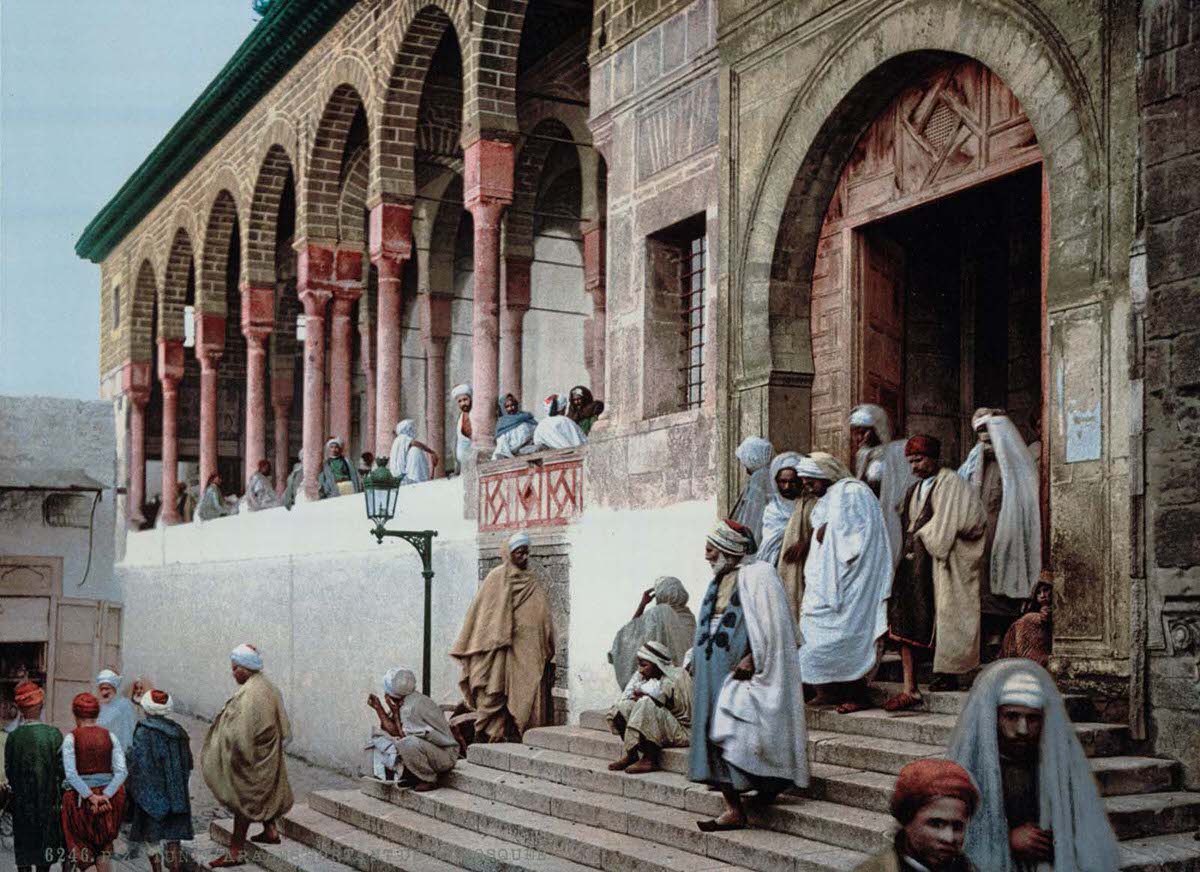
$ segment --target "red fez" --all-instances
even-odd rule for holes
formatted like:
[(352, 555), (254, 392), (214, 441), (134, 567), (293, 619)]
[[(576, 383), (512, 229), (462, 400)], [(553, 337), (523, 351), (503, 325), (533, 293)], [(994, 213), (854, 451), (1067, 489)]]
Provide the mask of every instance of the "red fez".
[(893, 817), (903, 825), (910, 823), (920, 809), (937, 799), (945, 797), (963, 800), (969, 815), (973, 815), (979, 803), (978, 790), (967, 771), (957, 763), (943, 759), (922, 759), (904, 766), (899, 773), (890, 807)]
[(93, 719), (98, 717), (100, 712), (100, 704), (98, 699), (90, 693), (81, 693), (74, 697), (72, 704), (72, 711), (75, 716), (82, 719)]
[(159, 690), (152, 690), (150, 693), (150, 697), (153, 702), (159, 705), (164, 705), (169, 701), (170, 697), (166, 692)]
[(44, 690), (36, 684), (30, 681), (23, 681), (14, 688), (14, 700), (19, 709), (31, 708), (40, 705), (44, 702)]
[(905, 447), (905, 456), (922, 455), (935, 460), (940, 459), (941, 444), (939, 440), (934, 437), (926, 435), (915, 435), (908, 440)]

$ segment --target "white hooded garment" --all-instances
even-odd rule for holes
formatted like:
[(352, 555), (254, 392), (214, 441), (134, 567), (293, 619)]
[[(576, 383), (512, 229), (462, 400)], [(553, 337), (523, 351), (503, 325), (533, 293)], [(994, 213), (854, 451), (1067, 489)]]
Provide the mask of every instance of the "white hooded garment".
[(833, 484), (819, 502), (826, 527), (823, 542), (817, 543), (815, 524), (808, 558), (805, 565), (805, 588), (801, 608), (800, 629), (803, 642), (800, 651), (800, 667), (805, 683), (820, 684), (854, 681), (870, 673), (877, 661), (876, 641), (888, 630), (887, 601), (891, 591), (892, 555), (881, 506), (867, 485), (855, 479), (844, 479)]
[(736, 680), (730, 675), (726, 677), (717, 699), (708, 737), (721, 747), (723, 760), (755, 776), (785, 779), (800, 787), (808, 785), (807, 735), (794, 623), (784, 589), (773, 566), (762, 562), (747, 562), (738, 569), (738, 589), (755, 666), (754, 674), (749, 680)]
[(532, 439), (534, 447), (538, 450), (557, 450), (578, 447), (587, 443), (587, 436), (575, 421), (563, 414), (554, 414), (557, 407), (557, 395), (547, 399), (543, 406), (547, 416), (539, 421), (534, 431)]
[[(1051, 675), (1028, 659), (1008, 659), (995, 662), (978, 675), (948, 745), (947, 757), (965, 767), (980, 790), (980, 804), (967, 827), (964, 850), (977, 869), (992, 872), (1022, 872), (1036, 868), (1037, 872), (1114, 872), (1119, 868), (1119, 849), (1088, 761)], [(1004, 686), (1014, 675), (1030, 676), (1041, 690), (1044, 715), (1038, 765), (1039, 827), (1053, 832), (1054, 858), (1053, 864), (1018, 864), (1011, 855), (997, 735), (997, 708)]]
[(785, 499), (780, 493), (776, 484), (776, 477), (781, 470), (789, 468), (795, 469), (803, 455), (791, 451), (778, 454), (771, 463), (769, 471), (769, 484), (771, 496), (763, 513), (762, 526), (762, 538), (755, 556), (757, 560), (767, 563), (773, 567), (778, 563), (783, 537), (795, 508), (795, 500)]
[(416, 428), (412, 419), (404, 419), (397, 424), (395, 430), (396, 435), (390, 450), (389, 469), (393, 475), (398, 476), (403, 473), (405, 477), (402, 484), (407, 485), (428, 481), (432, 476), (429, 458), (426, 453), (413, 445), (416, 435)]
[(762, 539), (762, 524), (763, 514), (771, 493), (770, 474), (769, 467), (774, 451), (770, 442), (760, 437), (754, 436), (744, 439), (734, 453), (739, 462), (750, 474), (735, 506), (731, 514), (732, 518), (747, 527), (753, 532), (756, 543)]
[(871, 484), (878, 484), (879, 500), (882, 507), (892, 553), (893, 569), (899, 564), (902, 542), (901, 512), (903, 500), (909, 489), (917, 480), (913, 474), (904, 451), (905, 443), (903, 439), (892, 440), (891, 423), (886, 411), (878, 405), (866, 404), (854, 408), (850, 425), (868, 427), (873, 430), (879, 442), (876, 446), (859, 449), (855, 461), (855, 476)]
[[(992, 593), (1016, 599), (1029, 599), (1040, 576), (1041, 566), (1041, 528), (1038, 472), (1022, 438), (1010, 419), (1001, 414), (985, 419), (996, 461), (999, 465), (1002, 487), (1002, 500), (990, 560), (990, 588)], [(982, 486), (984, 444), (977, 442), (957, 473), (979, 490)]]

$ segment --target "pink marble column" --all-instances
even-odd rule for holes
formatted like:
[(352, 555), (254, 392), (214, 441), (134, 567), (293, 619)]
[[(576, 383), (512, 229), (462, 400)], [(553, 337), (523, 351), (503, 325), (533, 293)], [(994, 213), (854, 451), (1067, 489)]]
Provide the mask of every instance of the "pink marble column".
[(244, 467), (247, 485), (260, 460), (266, 459), (266, 423), (267, 401), (266, 368), (267, 342), (274, 325), (275, 316), (274, 307), (275, 290), (273, 286), (244, 283), (241, 287), (241, 329), (247, 344), (247, 369)]
[(122, 370), (122, 390), (130, 404), (129, 435), (129, 477), (127, 511), (129, 525), (135, 529), (146, 521), (142, 509), (145, 499), (145, 408), (150, 396), (150, 362), (129, 362)]
[(158, 367), (163, 399), (162, 420), (162, 502), (161, 517), (164, 525), (178, 524), (180, 520), (176, 507), (176, 495), (178, 467), (177, 422), (178, 386), (184, 372), (184, 358), (183, 339), (160, 340), (158, 349), (159, 363)]
[(404, 204), (382, 203), (371, 209), (369, 225), (370, 258), (377, 269), (378, 280), (375, 379), (375, 454), (385, 456), (389, 453), (396, 425), (400, 419), (400, 402), (402, 375), (401, 340), (401, 284), (404, 264), (412, 255), (412, 207)]
[(225, 317), (204, 313), (196, 313), (196, 336), (195, 353), (200, 365), (200, 485), (203, 490), (212, 474), (218, 470), (218, 442), (217, 398), (218, 364), (224, 348)]
[(373, 351), (374, 337), (369, 329), (359, 331), (360, 353), (359, 365), (364, 378), (366, 388), (365, 407), (363, 411), (364, 418), (361, 431), (362, 435), (361, 450), (374, 452), (376, 439), (376, 392), (374, 358)]
[(480, 454), (490, 454), (495, 445), (499, 367), (499, 312), (501, 227), (503, 213), (513, 196), (514, 160), (512, 143), (482, 139), (466, 148), (464, 166), (464, 203), (474, 217), (473, 359), (472, 376), (474, 399), (471, 418), (474, 449)]
[(604, 399), (606, 386), (606, 234), (604, 221), (586, 222), (583, 231), (585, 289), (593, 298), (593, 316), (588, 320), (586, 341), (591, 351), (587, 354), (590, 388), (597, 399)]
[(271, 402), (273, 411), (274, 441), (274, 467), (275, 489), (280, 495), (284, 491), (290, 470), (289, 456), (290, 452), (289, 438), (289, 427), (293, 385), (291, 379), (273, 378), (272, 383), (272, 395)]
[(504, 304), (500, 314), (500, 329), (501, 359), (503, 366), (500, 390), (512, 393), (524, 402), (523, 408), (533, 408), (533, 398), (523, 397), (522, 349), (523, 345), (523, 320), (530, 307), (531, 294), (530, 259), (522, 257), (508, 256), (505, 260)]
[(349, 452), (352, 417), (352, 343), (353, 327), (352, 318), (353, 304), (361, 295), (361, 287), (357, 294), (341, 289), (334, 292), (332, 302), (330, 349), (330, 436), (340, 438)]
[(426, 356), (425, 415), (425, 429), (428, 445), (439, 453), (439, 463), (434, 472), (434, 477), (445, 477), (447, 452), (445, 428), (446, 394), (446, 351), (451, 332), (451, 296), (428, 294), (421, 295), (421, 319), (422, 339)]
[(331, 248), (314, 245), (302, 245), (299, 250), (297, 287), (305, 318), (303, 439), (302, 452), (305, 500), (314, 501), (318, 498), (318, 479), (323, 463), (324, 444), (327, 438), (324, 419), (325, 403), (325, 310), (333, 294), (335, 253)]

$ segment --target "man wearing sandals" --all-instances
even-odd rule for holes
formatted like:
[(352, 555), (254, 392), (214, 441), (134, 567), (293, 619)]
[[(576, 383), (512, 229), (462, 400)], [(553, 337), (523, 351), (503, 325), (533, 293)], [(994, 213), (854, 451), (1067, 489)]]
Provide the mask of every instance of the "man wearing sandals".
[(940, 442), (932, 436), (919, 435), (908, 440), (904, 450), (917, 481), (906, 494), (901, 509), (903, 536), (902, 552), (888, 604), (889, 637), (900, 644), (904, 679), (904, 689), (884, 704), (885, 710), (896, 711), (921, 705), (922, 696), (916, 682), (915, 653), (918, 649), (934, 649), (932, 691), (957, 690), (958, 676), (975, 668), (979, 662), (980, 612), (979, 595), (987, 518), (976, 491), (953, 471), (940, 467)]
[(705, 556), (715, 572), (701, 607), (691, 662), (694, 684), (689, 779), (720, 789), (727, 807), (719, 818), (697, 822), (703, 832), (743, 829), (748, 824), (742, 794), (756, 790), (759, 800), (769, 802), (786, 788), (808, 785), (807, 741), (795, 625), (783, 587), (773, 565), (759, 561), (743, 562), (757, 548), (752, 533), (744, 525), (729, 520), (720, 522), (707, 538)]
[(211, 869), (244, 865), (241, 855), (251, 822), (262, 822), (263, 829), (252, 841), (270, 844), (280, 843), (276, 821), (291, 809), (293, 800), (284, 758), (284, 747), (291, 735), (290, 726), (279, 691), (262, 673), (263, 661), (257, 649), (248, 644), (239, 646), (231, 653), (231, 670), (239, 687), (215, 718), (206, 735), (201, 756), (201, 768), (205, 781), (215, 798), (234, 813), (234, 828), (228, 852), (210, 863)]

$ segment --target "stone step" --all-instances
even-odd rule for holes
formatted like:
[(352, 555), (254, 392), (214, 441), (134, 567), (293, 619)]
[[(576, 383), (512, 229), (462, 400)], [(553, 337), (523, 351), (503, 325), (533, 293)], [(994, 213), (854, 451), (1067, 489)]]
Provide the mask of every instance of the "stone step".
[(1106, 798), (1104, 805), (1119, 839), (1126, 840), (1188, 832), (1195, 833), (1200, 826), (1200, 792), (1171, 791)]
[[(208, 872), (210, 863), (224, 852), (224, 844), (213, 838), (209, 832), (196, 832), (194, 840), (181, 842), (182, 868), (185, 872)], [(253, 861), (248, 850), (244, 857), (247, 862), (242, 868), (247, 872), (266, 872), (266, 868)], [(114, 863), (114, 868), (128, 868), (128, 863)], [(149, 868), (148, 861), (143, 859), (135, 862), (139, 866), (144, 862), (145, 868)], [(221, 821), (227, 824), (231, 826), (231, 822)]]
[[(737, 863), (762, 872), (791, 869), (796, 858), (804, 859), (804, 869), (840, 868), (841, 863), (855, 864), (866, 858), (859, 852), (884, 848), (890, 841), (891, 818), (887, 815), (864, 811), (817, 800), (790, 797), (767, 809), (749, 804), (751, 819), (762, 838), (747, 840), (744, 833), (702, 833), (695, 827), (698, 820), (719, 816), (725, 808), (720, 795), (697, 784), (679, 791), (689, 799), (679, 807), (573, 787), (461, 761), (447, 782), (458, 791), (553, 817), (573, 821), (683, 849), (691, 853)], [(372, 795), (385, 795), (389, 788), (374, 782), (363, 785)], [(839, 853), (830, 846), (847, 848)]]
[[(371, 865), (347, 864), (333, 858), (347, 859), (348, 851), (341, 850), (324, 853), (316, 848), (285, 838), (281, 845), (263, 845), (247, 841), (244, 851), (244, 858), (268, 872), (352, 872), (356, 869), (369, 872)], [(214, 843), (226, 848), (231, 841), (233, 821), (229, 820), (213, 820), (210, 825), (209, 834)], [(289, 814), (301, 819), (315, 815), (308, 808), (296, 807)], [(391, 867), (398, 869), (426, 869), (427, 867), (409, 865)], [(360, 841), (357, 833), (346, 831), (346, 838)], [(454, 867), (445, 867), (444, 872)]]
[(1122, 842), (1120, 846), (1120, 867), (1123, 872), (1198, 872), (1200, 868), (1200, 843), (1192, 833), (1181, 833)]
[[(404, 866), (387, 864), (393, 859), (413, 859), (413, 872), (440, 872), (451, 869), (466, 869), (478, 872), (586, 872), (588, 867), (546, 854), (531, 842), (519, 842), (489, 835), (443, 820), (425, 816), (366, 795), (355, 789), (312, 793), (309, 797), (310, 806), (304, 810), (294, 809), (282, 822), (288, 836), (336, 857), (367, 859), (371, 872), (391, 872)], [(364, 852), (364, 847), (377, 852), (379, 857)], [(361, 836), (374, 838), (368, 844)]]
[[(961, 712), (968, 695), (968, 690), (931, 692), (926, 688), (923, 692), (923, 703), (914, 711), (921, 711), (937, 714), (948, 714), (957, 717)], [(1070, 718), (1075, 721), (1089, 721), (1096, 719), (1096, 710), (1091, 698), (1082, 694), (1067, 693), (1061, 695)], [(887, 699), (901, 691), (903, 687), (902, 683), (876, 680), (870, 688), (871, 699), (876, 705), (880, 705)]]
[[(912, 711), (891, 713), (876, 709), (841, 716), (831, 707), (808, 706), (805, 711), (808, 730), (886, 739), (945, 747), (949, 741), (956, 722), (956, 715)], [(1078, 722), (1073, 725), (1088, 757), (1114, 756), (1123, 753), (1129, 743), (1129, 731), (1126, 725), (1086, 722)], [(581, 712), (580, 728), (609, 732), (603, 711)]]

